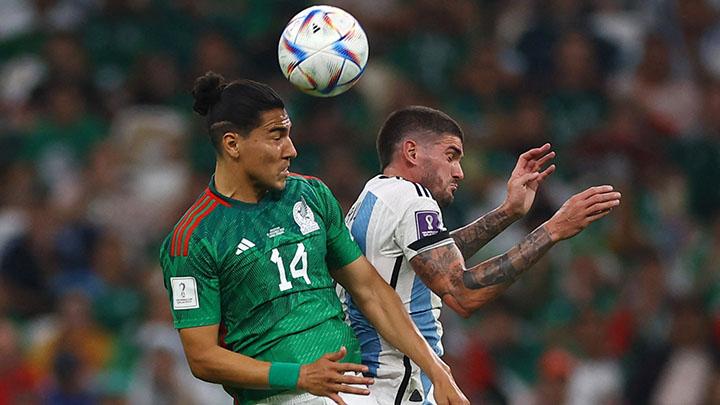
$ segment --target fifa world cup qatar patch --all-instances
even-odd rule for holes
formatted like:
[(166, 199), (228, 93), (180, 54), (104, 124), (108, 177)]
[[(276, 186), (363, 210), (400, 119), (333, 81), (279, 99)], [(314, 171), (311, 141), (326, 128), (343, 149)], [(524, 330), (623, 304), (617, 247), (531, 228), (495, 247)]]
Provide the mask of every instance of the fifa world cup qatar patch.
[(172, 293), (173, 310), (180, 310), (199, 308), (199, 302), (195, 277), (170, 277)]
[(418, 235), (418, 239), (434, 235), (444, 230), (443, 226), (441, 222), (439, 212), (426, 210), (427, 211), (416, 211), (415, 214), (416, 227)]

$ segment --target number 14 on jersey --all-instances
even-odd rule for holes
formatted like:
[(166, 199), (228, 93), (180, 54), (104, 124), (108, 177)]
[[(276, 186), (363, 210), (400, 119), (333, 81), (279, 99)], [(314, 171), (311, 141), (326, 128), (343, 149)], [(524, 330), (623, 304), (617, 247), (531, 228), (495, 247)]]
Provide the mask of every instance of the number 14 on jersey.
[[(290, 263), (290, 272), (293, 279), (297, 279), (302, 278), (308, 285), (312, 284), (307, 274), (307, 253), (303, 243), (298, 243), (296, 251), (293, 258)], [(280, 291), (285, 291), (290, 289), (293, 287), (291, 282), (287, 279), (286, 272), (283, 260), (277, 248), (272, 249), (270, 260), (277, 265), (280, 279), (279, 287)]]

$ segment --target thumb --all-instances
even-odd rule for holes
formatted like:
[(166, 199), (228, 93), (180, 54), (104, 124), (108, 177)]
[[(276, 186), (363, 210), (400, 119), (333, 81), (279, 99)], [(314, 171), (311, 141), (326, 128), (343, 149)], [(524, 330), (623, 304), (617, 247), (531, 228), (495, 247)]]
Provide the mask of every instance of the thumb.
[(346, 356), (347, 350), (345, 346), (342, 346), (337, 352), (329, 353), (325, 354), (325, 358), (331, 361), (336, 362), (340, 360)]

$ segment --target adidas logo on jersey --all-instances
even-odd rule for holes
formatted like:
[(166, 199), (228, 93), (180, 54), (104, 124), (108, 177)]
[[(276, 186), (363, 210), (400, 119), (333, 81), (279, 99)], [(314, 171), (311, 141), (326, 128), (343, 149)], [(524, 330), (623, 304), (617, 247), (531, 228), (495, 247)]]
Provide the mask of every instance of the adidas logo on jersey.
[(236, 250), (236, 255), (239, 255), (249, 249), (255, 246), (255, 244), (247, 239), (243, 238), (239, 243)]

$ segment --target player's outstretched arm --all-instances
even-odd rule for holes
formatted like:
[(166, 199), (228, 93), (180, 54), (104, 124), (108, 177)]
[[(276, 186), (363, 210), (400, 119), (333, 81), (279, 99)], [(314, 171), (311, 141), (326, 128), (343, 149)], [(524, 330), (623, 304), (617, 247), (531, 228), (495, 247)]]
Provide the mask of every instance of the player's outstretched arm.
[(551, 165), (544, 169), (543, 168), (549, 161), (555, 157), (555, 152), (551, 150), (551, 145), (547, 143), (542, 146), (531, 149), (520, 155), (507, 184), (507, 196), (503, 204), (469, 224), (450, 233), (461, 253), (464, 258), (470, 258), (481, 248), (501, 232), (518, 219), (527, 214), (534, 201), (538, 187), (555, 169), (555, 165)]
[(442, 298), (446, 304), (465, 318), (482, 305), (498, 296), (524, 272), (534, 264), (557, 242), (575, 236), (593, 222), (605, 216), (620, 203), (620, 193), (613, 191), (612, 186), (599, 186), (590, 188), (568, 199), (552, 218), (529, 234), (517, 245), (505, 253), (487, 260), (469, 269), (465, 269), (464, 260), (458, 249), (452, 245), (445, 245), (420, 253), (411, 260), (410, 264), (426, 285)]
[(373, 266), (364, 256), (360, 257), (349, 264), (332, 272), (332, 276), (351, 294), (354, 301), (384, 339), (404, 353), (419, 366), (433, 382), (436, 402), (440, 404), (469, 404), (467, 399), (457, 386), (451, 374), (448, 366), (437, 356), (412, 321), (396, 292), (381, 278)]
[(272, 363), (258, 360), (226, 349), (218, 345), (219, 324), (205, 326), (179, 329), (180, 337), (193, 375), (205, 381), (226, 385), (254, 389), (276, 388), (311, 392), (316, 395), (329, 397), (339, 404), (343, 403), (337, 392), (370, 395), (368, 390), (350, 386), (349, 384), (369, 385), (373, 382), (370, 378), (346, 375), (346, 372), (366, 373), (367, 367), (363, 365), (337, 362), (347, 354), (344, 347), (337, 352), (327, 354), (311, 364), (299, 365)]

